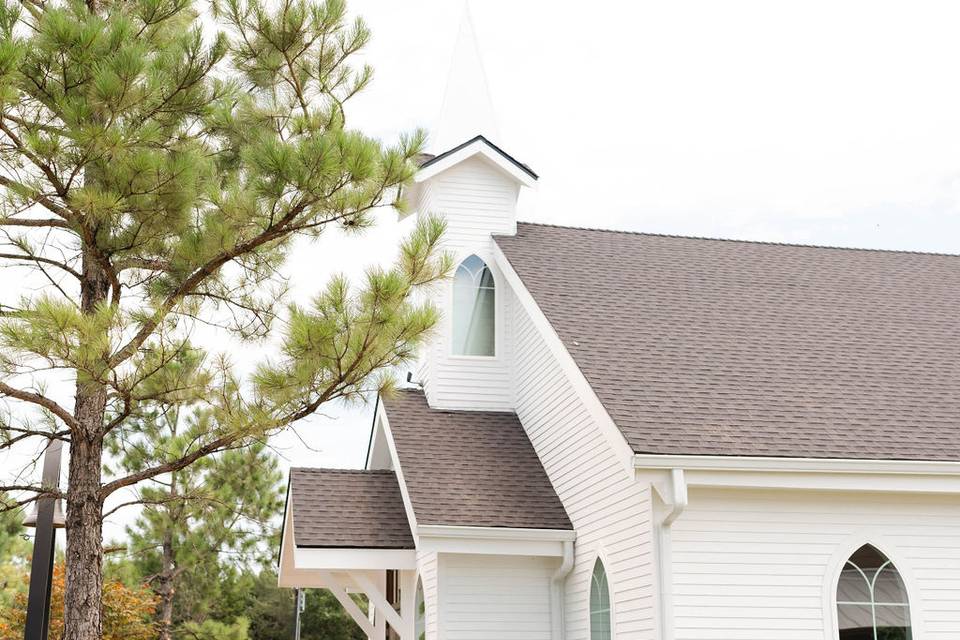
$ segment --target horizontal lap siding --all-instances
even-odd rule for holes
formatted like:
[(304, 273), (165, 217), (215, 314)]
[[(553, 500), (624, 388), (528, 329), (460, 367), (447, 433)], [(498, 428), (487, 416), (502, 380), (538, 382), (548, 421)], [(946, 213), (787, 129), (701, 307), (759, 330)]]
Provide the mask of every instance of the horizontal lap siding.
[(615, 612), (615, 637), (623, 640), (654, 637), (654, 595), (651, 545), (650, 492), (634, 482), (569, 382), (525, 311), (515, 303), (515, 336), (517, 413), (577, 531), (575, 566), (566, 583), (566, 639), (585, 640), (590, 636), (588, 610), (590, 579), (594, 561), (601, 550), (605, 557)]
[(448, 223), (442, 246), (455, 257), (457, 263), (471, 254), (476, 254), (489, 265), (497, 286), (497, 356), (492, 359), (463, 359), (450, 357), (451, 309), (451, 281), (437, 287), (434, 300), (443, 313), (443, 319), (431, 342), (429, 361), (420, 372), (431, 407), (476, 410), (501, 410), (513, 408), (513, 394), (510, 364), (512, 360), (511, 309), (502, 276), (493, 264), (490, 252), (492, 244), (491, 234), (513, 233), (515, 228), (515, 213), (518, 185), (482, 160), (473, 157), (425, 183), (421, 201), (428, 212), (442, 214)]
[(557, 564), (556, 560), (515, 556), (453, 555), (443, 554), (440, 558), (440, 570), (443, 587), (441, 598), (443, 640), (550, 640), (551, 625), (550, 608), (550, 580)]
[(832, 629), (832, 611), (825, 609), (824, 598), (835, 569), (831, 564), (841, 549), (874, 540), (882, 549), (885, 545), (904, 574), (912, 577), (915, 588), (910, 594), (913, 623), (923, 620), (925, 635), (914, 635), (919, 640), (954, 640), (960, 632), (960, 510), (955, 500), (931, 496), (906, 496), (902, 495), (698, 490), (690, 492), (690, 506), (673, 526), (673, 592), (676, 636), (678, 640), (824, 640), (827, 627)]
[(438, 600), (439, 596), (438, 581), (438, 567), (437, 554), (433, 552), (417, 552), (417, 564), (424, 595), (424, 607), (426, 640), (438, 640)]

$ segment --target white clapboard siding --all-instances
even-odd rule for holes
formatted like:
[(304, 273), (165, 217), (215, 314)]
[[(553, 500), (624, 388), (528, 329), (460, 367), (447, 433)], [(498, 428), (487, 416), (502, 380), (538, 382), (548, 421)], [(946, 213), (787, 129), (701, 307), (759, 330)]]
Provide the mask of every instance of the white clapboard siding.
[(881, 494), (780, 492), (692, 489), (689, 506), (673, 526), (673, 593), (676, 640), (829, 640), (834, 638), (832, 584), (841, 558), (849, 548), (872, 542), (889, 554), (907, 580), (914, 624), (923, 624), (914, 633), (915, 640), (953, 640), (960, 636), (960, 505), (951, 497)]
[(511, 314), (510, 301), (502, 275), (492, 261), (492, 234), (513, 234), (516, 228), (516, 207), (519, 185), (480, 158), (471, 158), (440, 174), (422, 185), (419, 206), (422, 213), (442, 214), (448, 223), (443, 248), (452, 254), (456, 264), (474, 253), (489, 265), (497, 287), (496, 304), (496, 356), (492, 358), (472, 358), (452, 357), (450, 341), (452, 326), (451, 312), (452, 282), (448, 281), (434, 288), (432, 298), (442, 313), (442, 321), (433, 335), (418, 373), (431, 406), (435, 408), (477, 410), (509, 410), (513, 408)]
[(443, 554), (440, 558), (440, 578), (443, 584), (440, 603), (442, 613), (441, 636), (444, 640), (551, 640), (550, 579), (557, 566), (557, 560), (517, 556), (496, 556)]
[(635, 483), (593, 419), (521, 305), (514, 303), (515, 354), (516, 360), (516, 411), (577, 531), (574, 568), (566, 582), (565, 615), (567, 640), (586, 640), (590, 636), (588, 612), (591, 573), (598, 554), (602, 553), (612, 593), (615, 637), (621, 640), (650, 639), (655, 638), (655, 615), (650, 490)]
[(426, 635), (424, 640), (439, 640), (438, 626), (439, 593), (438, 570), (438, 557), (436, 552), (418, 552), (417, 557), (418, 572), (424, 595), (425, 629)]

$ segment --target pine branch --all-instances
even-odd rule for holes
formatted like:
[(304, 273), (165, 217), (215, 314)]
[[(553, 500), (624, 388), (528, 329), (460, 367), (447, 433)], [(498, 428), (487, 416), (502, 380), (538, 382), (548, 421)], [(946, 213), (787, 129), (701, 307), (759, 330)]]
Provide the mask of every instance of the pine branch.
[(62, 499), (66, 497), (62, 491), (45, 488), (40, 488), (29, 485), (0, 485), (0, 491), (21, 491), (34, 492), (33, 496), (21, 500), (6, 502), (0, 501), (0, 513), (4, 513), (12, 511), (18, 510), (27, 505), (46, 498), (51, 498)]
[[(249, 240), (239, 243), (215, 256), (198, 268), (171, 293), (165, 299), (131, 339), (111, 356), (108, 363), (111, 368), (115, 368), (131, 357), (146, 341), (160, 324), (182, 299), (189, 294), (226, 264), (237, 258), (250, 253), (271, 242), (293, 233), (289, 227), (302, 212), (317, 202), (318, 197), (292, 206), (285, 216)], [(350, 213), (333, 217), (327, 220), (332, 223), (339, 219), (349, 217)]]
[(80, 430), (81, 426), (72, 415), (59, 404), (51, 399), (39, 394), (27, 391), (20, 390), (10, 386), (0, 381), (0, 397), (9, 397), (38, 406), (47, 410), (62, 420), (71, 430), (75, 431)]
[[(0, 217), (0, 226), (36, 227), (70, 229), (70, 226), (62, 220), (54, 219), (26, 219), (7, 217)], [(0, 178), (0, 184), (2, 184), (2, 178)]]
[(82, 278), (81, 274), (67, 265), (52, 259), (26, 254), (16, 254), (0, 253), (0, 259), (4, 259), (31, 262), (50, 265), (64, 271), (79, 280)]
[(228, 450), (245, 437), (245, 435), (238, 433), (218, 438), (186, 455), (174, 460), (123, 477), (103, 485), (100, 490), (99, 495), (103, 499), (120, 489), (130, 486), (154, 477), (186, 468), (201, 458)]

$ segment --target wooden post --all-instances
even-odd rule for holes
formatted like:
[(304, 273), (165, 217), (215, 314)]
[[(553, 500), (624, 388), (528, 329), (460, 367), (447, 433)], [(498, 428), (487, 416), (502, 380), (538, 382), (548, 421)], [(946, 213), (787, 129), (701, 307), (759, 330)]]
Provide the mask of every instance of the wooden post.
[(400, 614), (403, 625), (401, 629), (396, 629), (402, 640), (420, 640), (415, 635), (415, 626), (418, 615), (416, 608), (417, 575), (415, 570), (402, 570), (398, 572), (400, 585)]

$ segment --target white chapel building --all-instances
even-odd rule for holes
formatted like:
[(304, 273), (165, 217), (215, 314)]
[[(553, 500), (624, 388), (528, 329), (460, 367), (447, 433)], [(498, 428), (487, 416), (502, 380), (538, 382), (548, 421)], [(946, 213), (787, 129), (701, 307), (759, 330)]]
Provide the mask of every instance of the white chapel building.
[[(538, 180), (535, 172), (482, 134), (425, 159), (407, 196), (414, 214), (441, 213), (448, 219), (446, 246), (458, 263), (454, 277), (433, 291), (443, 319), (408, 388), (378, 402), (364, 470), (292, 469), (280, 556), (280, 586), (330, 589), (371, 640), (952, 640), (960, 639), (960, 256), (758, 243), (560, 227), (517, 222), (517, 196)], [(370, 610), (361, 610), (351, 593), (365, 594)]]
[[(454, 278), (434, 293), (444, 318), (415, 376), (422, 384), (379, 402), (364, 471), (296, 469), (291, 473), (280, 565), (280, 586), (330, 588), (354, 614), (369, 637), (438, 640), (661, 638), (665, 640), (954, 640), (960, 630), (960, 256), (783, 245), (568, 228), (516, 222), (518, 192), (537, 180), (533, 171), (481, 136), (423, 162), (411, 196), (416, 213), (443, 212), (449, 224), (446, 246), (459, 261)], [(374, 607), (372, 619), (353, 605), (347, 591), (366, 593)]]

